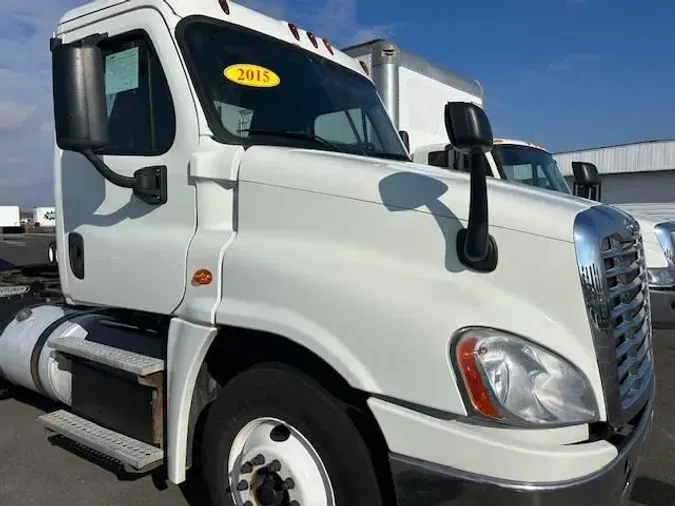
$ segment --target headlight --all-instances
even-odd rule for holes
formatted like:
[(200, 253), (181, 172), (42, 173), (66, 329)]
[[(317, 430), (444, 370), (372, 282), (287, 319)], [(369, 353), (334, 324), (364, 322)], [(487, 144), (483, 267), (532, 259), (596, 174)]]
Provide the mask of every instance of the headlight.
[(577, 368), (564, 359), (526, 340), (501, 331), (484, 328), (471, 328), (461, 332), (453, 344), (454, 363), (464, 384), (466, 393), (477, 415), (512, 425), (561, 425), (593, 422), (598, 419), (597, 405), (589, 382)]
[(648, 268), (648, 278), (649, 286), (655, 288), (668, 288), (675, 287), (675, 274), (670, 267), (662, 267), (660, 268)]

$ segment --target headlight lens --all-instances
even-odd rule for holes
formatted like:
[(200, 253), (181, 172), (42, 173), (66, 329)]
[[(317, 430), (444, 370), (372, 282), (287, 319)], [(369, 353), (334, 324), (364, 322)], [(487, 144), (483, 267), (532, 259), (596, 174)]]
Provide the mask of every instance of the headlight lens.
[(648, 279), (650, 287), (661, 288), (669, 288), (675, 286), (675, 273), (668, 267), (663, 267), (659, 268), (648, 268)]
[(594, 422), (598, 419), (597, 405), (589, 382), (579, 370), (566, 360), (524, 339), (496, 330), (480, 328), (464, 330), (455, 343), (455, 364), (458, 369), (473, 407), (478, 414), (491, 419), (515, 425), (556, 425)]

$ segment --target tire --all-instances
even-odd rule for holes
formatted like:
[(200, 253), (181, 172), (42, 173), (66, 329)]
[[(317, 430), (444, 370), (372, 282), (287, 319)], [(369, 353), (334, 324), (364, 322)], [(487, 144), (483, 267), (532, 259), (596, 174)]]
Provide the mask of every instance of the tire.
[(10, 398), (11, 396), (10, 383), (6, 380), (4, 378), (0, 378), (0, 400), (5, 400)]
[[(225, 385), (212, 405), (206, 420), (202, 445), (202, 467), (206, 484), (213, 506), (230, 506), (245, 504), (248, 497), (269, 492), (270, 481), (277, 486), (281, 480), (295, 479), (293, 488), (281, 493), (277, 490), (277, 504), (259, 500), (251, 504), (287, 506), (383, 506), (382, 494), (369, 448), (347, 413), (347, 407), (307, 376), (281, 364), (266, 364), (256, 366), (241, 373)], [(252, 431), (249, 441), (259, 435), (257, 449), (234, 463), (228, 464), (233, 455), (238, 455), (244, 429)], [(308, 468), (312, 472), (317, 461), (316, 470), (325, 470), (324, 479), (302, 479), (303, 474)], [(267, 488), (259, 485), (260, 477), (275, 471), (274, 456), (281, 467), (278, 474), (268, 478)], [(237, 483), (245, 479), (249, 488), (239, 492)], [(267, 453), (264, 464), (250, 455)], [(244, 463), (253, 464), (254, 472), (241, 468)], [(305, 452), (319, 458), (314, 460), (307, 458)], [(279, 422), (283, 424), (272, 431), (272, 427)], [(233, 494), (240, 496), (235, 504)], [(303, 437), (309, 447), (302, 446)], [(287, 437), (280, 446), (278, 441)]]

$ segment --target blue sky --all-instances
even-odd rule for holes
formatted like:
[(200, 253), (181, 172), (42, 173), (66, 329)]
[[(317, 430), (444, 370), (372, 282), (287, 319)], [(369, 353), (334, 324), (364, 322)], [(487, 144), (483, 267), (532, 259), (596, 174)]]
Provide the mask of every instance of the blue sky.
[(486, 107), (497, 135), (531, 139), (555, 151), (573, 149), (675, 136), (675, 68), (672, 64), (675, 44), (675, 2), (667, 0), (476, 0), (472, 1), (390, 0), (383, 9), (381, 2), (360, 2), (359, 17), (364, 24), (389, 25), (389, 37), (401, 46), (481, 81), (486, 91)]
[[(487, 0), (459, 1), (445, 0), (239, 0), (249, 6), (291, 21), (343, 45), (379, 37), (388, 38), (402, 47), (482, 82), (486, 93), (486, 107), (496, 135), (533, 140), (555, 151), (661, 138), (675, 138), (675, 69), (670, 65), (675, 39), (675, 3), (670, 0)], [(0, 204), (49, 205), (53, 200), (51, 155), (52, 135), (48, 38), (61, 14), (84, 0), (0, 0)]]

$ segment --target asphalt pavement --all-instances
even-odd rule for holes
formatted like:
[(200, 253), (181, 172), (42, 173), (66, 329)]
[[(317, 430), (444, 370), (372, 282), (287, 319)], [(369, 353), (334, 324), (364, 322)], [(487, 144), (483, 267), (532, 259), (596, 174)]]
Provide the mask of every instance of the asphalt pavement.
[(47, 251), (49, 243), (54, 240), (54, 235), (50, 233), (26, 233), (22, 234), (0, 234), (0, 269), (20, 265), (39, 263), (43, 263), (48, 261)]

